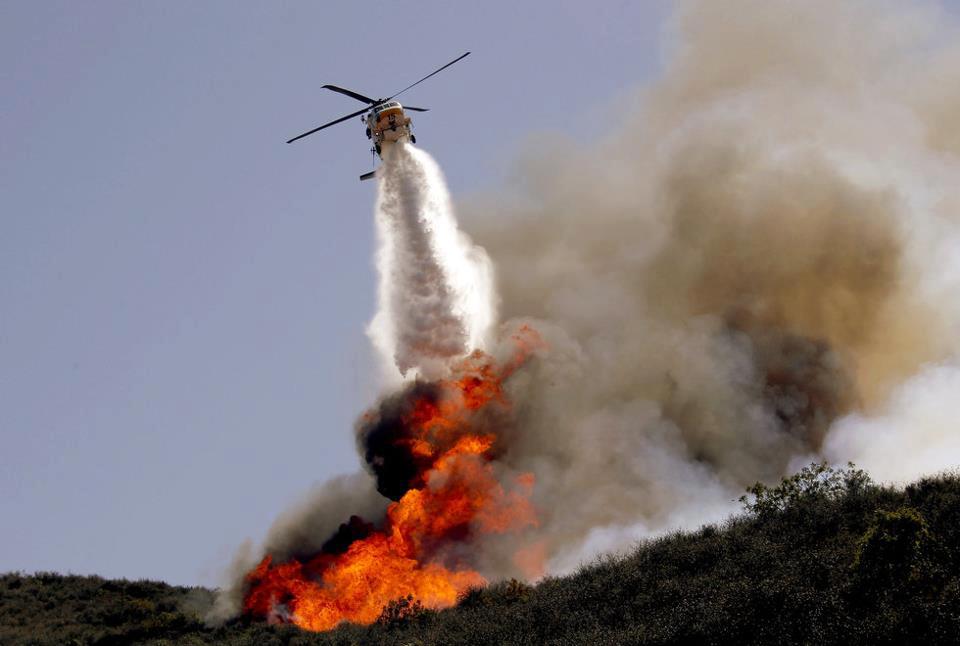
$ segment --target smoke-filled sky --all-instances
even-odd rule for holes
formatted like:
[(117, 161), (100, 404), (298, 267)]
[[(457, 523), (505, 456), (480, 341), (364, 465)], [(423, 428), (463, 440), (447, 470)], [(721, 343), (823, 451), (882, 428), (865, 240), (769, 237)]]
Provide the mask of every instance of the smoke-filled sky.
[(359, 119), (287, 147), (288, 137), (357, 108), (353, 101), (319, 88), (331, 82), (373, 95), (397, 90), (468, 49), (474, 54), (409, 94), (409, 102), (434, 109), (413, 119), (419, 143), (439, 160), (454, 193), (501, 185), (521, 141), (540, 130), (587, 141), (605, 130), (617, 98), (651, 76), (657, 67), (665, 2), (587, 4), (571, 2), (344, 2), (264, 4), (224, 2), (98, 3), (0, 1), (0, 468), (0, 571), (44, 569), (214, 585), (240, 540), (261, 538), (281, 510), (320, 480), (359, 468), (351, 430), (357, 413), (374, 401), (377, 368), (364, 329), (374, 312), (377, 283), (374, 267), (374, 186), (356, 180), (372, 163)]
[(929, 6), (850, 0), (739, 0), (723, 4), (704, 0), (678, 3), (663, 73), (639, 92), (620, 128), (597, 142), (554, 141), (524, 154), (516, 188), (462, 202), (461, 211), (497, 269), (501, 319), (533, 320), (551, 348), (536, 366), (509, 385), (519, 411), (502, 463), (536, 474), (534, 497), (548, 549), (548, 572), (562, 572), (597, 554), (678, 525), (688, 527), (727, 515), (744, 487), (757, 480), (773, 481), (816, 459), (856, 463), (882, 482), (905, 481), (960, 465), (960, 433), (954, 419), (954, 391), (960, 377), (960, 109), (960, 57), (956, 23)]
[[(49, 569), (209, 583), (243, 537), (259, 538), (275, 517), (325, 477), (358, 470), (349, 430), (356, 414), (373, 400), (378, 380), (363, 328), (373, 311), (371, 192), (355, 180), (366, 165), (362, 139), (345, 128), (289, 148), (277, 142), (356, 106), (318, 92), (321, 82), (335, 82), (371, 94), (401, 86), (467, 48), (475, 55), (414, 96), (437, 111), (416, 118), (418, 139), (446, 171), (468, 233), (486, 249), (495, 267), (500, 320), (513, 327), (532, 320), (550, 349), (508, 384), (517, 418), (503, 433), (502, 468), (532, 472), (551, 573), (563, 571), (595, 553), (662, 529), (722, 517), (742, 487), (758, 478), (773, 479), (817, 455), (859, 461), (887, 480), (948, 466), (960, 447), (944, 411), (957, 378), (958, 200), (957, 33), (946, 6), (907, 3), (743, 0), (729, 3), (679, 2), (668, 27), (660, 4), (527, 5), (523, 8), (385, 5), (376, 48), (362, 47), (370, 9), (330, 16), (315, 7), (231, 10), (225, 5), (101, 6), (92, 13), (56, 5), (4, 9), (12, 92), (3, 125), (4, 271), (0, 277), (3, 453), (5, 534), (0, 568)], [(483, 549), (495, 574), (500, 546)]]
[[(380, 307), (372, 333), (389, 374), (414, 368), (437, 383), (396, 390), (358, 423), (358, 450), (377, 482), (375, 494), (365, 474), (329, 483), (280, 515), (259, 549), (243, 549), (211, 621), (245, 611), (268, 617), (277, 603), (304, 625), (332, 626), (317, 610), (333, 591), (370, 579), (357, 566), (412, 573), (399, 579), (430, 606), (450, 604), (461, 583), (450, 573), (446, 597), (415, 588), (418, 575), (434, 567), (463, 566), (487, 580), (565, 573), (605, 551), (627, 549), (638, 539), (719, 520), (736, 511), (738, 494), (755, 481), (773, 482), (812, 461), (855, 462), (882, 482), (902, 482), (960, 466), (960, 443), (953, 392), (960, 381), (960, 93), (960, 57), (956, 25), (930, 8), (862, 0), (734, 0), (677, 2), (662, 72), (622, 102), (606, 134), (590, 142), (546, 135), (525, 147), (513, 186), (460, 198), (457, 210), (476, 242), (446, 234), (454, 228), (442, 182), (425, 152), (398, 147), (378, 184)], [(448, 527), (466, 501), (486, 501), (483, 475), (531, 483), (512, 506), (535, 514), (519, 533), (473, 517), (427, 541), (402, 540), (375, 560), (369, 551), (410, 528)], [(473, 387), (497, 373), (479, 371), (464, 382), (457, 358), (476, 345), (502, 359), (516, 349), (519, 330), (536, 330), (535, 350), (502, 378), (503, 409), (492, 415), (471, 404)], [(372, 534), (353, 520), (336, 534), (357, 537), (340, 557), (338, 541), (316, 545), (343, 513), (345, 487), (356, 492), (349, 502), (365, 514), (386, 496), (395, 501)], [(389, 596), (382, 589), (362, 594), (369, 622)], [(303, 568), (322, 577), (323, 584), (284, 583)], [(478, 471), (477, 453), (462, 453), (463, 446), (491, 447)]]

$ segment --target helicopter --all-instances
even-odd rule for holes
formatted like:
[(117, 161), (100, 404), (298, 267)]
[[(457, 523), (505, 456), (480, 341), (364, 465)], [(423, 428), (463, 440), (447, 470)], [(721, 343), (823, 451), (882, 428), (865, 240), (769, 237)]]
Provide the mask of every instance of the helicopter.
[[(323, 88), (345, 95), (366, 104), (364, 108), (296, 136), (286, 142), (288, 144), (324, 129), (358, 116), (366, 126), (366, 136), (372, 143), (371, 152), (383, 159), (392, 145), (400, 141), (417, 142), (411, 128), (412, 120), (404, 111), (426, 112), (430, 109), (402, 105), (393, 99), (469, 55), (469, 51), (403, 89), (386, 98), (373, 99), (351, 90), (333, 85), (324, 85)], [(377, 175), (375, 170), (360, 176), (361, 181), (373, 178)]]

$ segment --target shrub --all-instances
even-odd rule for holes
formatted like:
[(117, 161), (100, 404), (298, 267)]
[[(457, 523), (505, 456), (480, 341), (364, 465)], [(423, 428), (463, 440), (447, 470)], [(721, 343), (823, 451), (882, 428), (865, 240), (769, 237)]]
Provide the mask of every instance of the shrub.
[(377, 623), (390, 629), (405, 628), (411, 624), (418, 621), (424, 617), (426, 611), (421, 602), (413, 597), (413, 594), (390, 601), (383, 609), (377, 620)]
[(836, 500), (845, 495), (859, 493), (873, 483), (866, 472), (856, 468), (853, 463), (848, 463), (847, 467), (836, 469), (823, 462), (813, 463), (790, 477), (785, 478), (774, 488), (758, 482), (747, 489), (747, 493), (753, 496), (752, 501), (747, 495), (741, 496), (739, 500), (747, 511), (758, 516), (767, 516), (819, 500)]
[(889, 588), (900, 583), (916, 583), (924, 579), (929, 568), (928, 563), (933, 541), (926, 521), (918, 511), (911, 507), (902, 507), (892, 512), (880, 510), (875, 512), (874, 521), (858, 542), (853, 568), (860, 582)]

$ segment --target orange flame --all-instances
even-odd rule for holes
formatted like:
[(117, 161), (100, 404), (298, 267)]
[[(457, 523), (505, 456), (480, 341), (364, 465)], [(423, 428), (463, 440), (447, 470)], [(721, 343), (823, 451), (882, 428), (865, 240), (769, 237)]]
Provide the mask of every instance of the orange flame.
[(543, 344), (536, 332), (525, 325), (514, 337), (517, 349), (510, 361), (498, 367), (489, 356), (477, 350), (453, 370), (454, 377), (437, 383), (441, 395), (434, 399), (418, 398), (402, 422), (414, 432), (403, 441), (410, 452), (430, 464), (401, 498), (388, 507), (383, 527), (351, 543), (343, 554), (322, 553), (303, 563), (297, 560), (275, 564), (269, 554), (247, 576), (248, 589), (244, 602), (244, 614), (274, 621), (289, 621), (311, 631), (329, 630), (341, 622), (372, 623), (391, 600), (411, 595), (428, 608), (449, 607), (466, 589), (487, 583), (452, 547), (479, 534), (517, 531), (537, 524), (536, 513), (529, 499), (534, 483), (532, 473), (518, 476), (507, 490), (497, 479), (492, 462), (496, 435), (474, 431), (470, 417), (488, 406), (510, 407), (503, 393), (503, 382)]

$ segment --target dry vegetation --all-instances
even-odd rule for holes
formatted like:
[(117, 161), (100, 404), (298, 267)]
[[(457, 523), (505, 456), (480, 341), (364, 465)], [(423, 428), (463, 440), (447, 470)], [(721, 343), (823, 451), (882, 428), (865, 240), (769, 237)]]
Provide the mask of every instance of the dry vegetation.
[(693, 533), (676, 533), (640, 545), (629, 557), (601, 559), (569, 577), (547, 579), (534, 587), (513, 580), (468, 593), (456, 608), (440, 612), (423, 609), (414, 599), (399, 599), (388, 606), (378, 622), (370, 627), (346, 626), (324, 634), (305, 633), (293, 627), (237, 622), (215, 628), (205, 626), (201, 617), (212, 598), (212, 592), (143, 581), (133, 582), (51, 574), (0, 576), (0, 644), (431, 644), (491, 644), (840, 643), (849, 644), (950, 643), (960, 632), (960, 477), (953, 475), (924, 479), (903, 489), (877, 486), (855, 468), (835, 471), (815, 464), (773, 488), (757, 484), (744, 499), (744, 514), (720, 526), (709, 526)]

